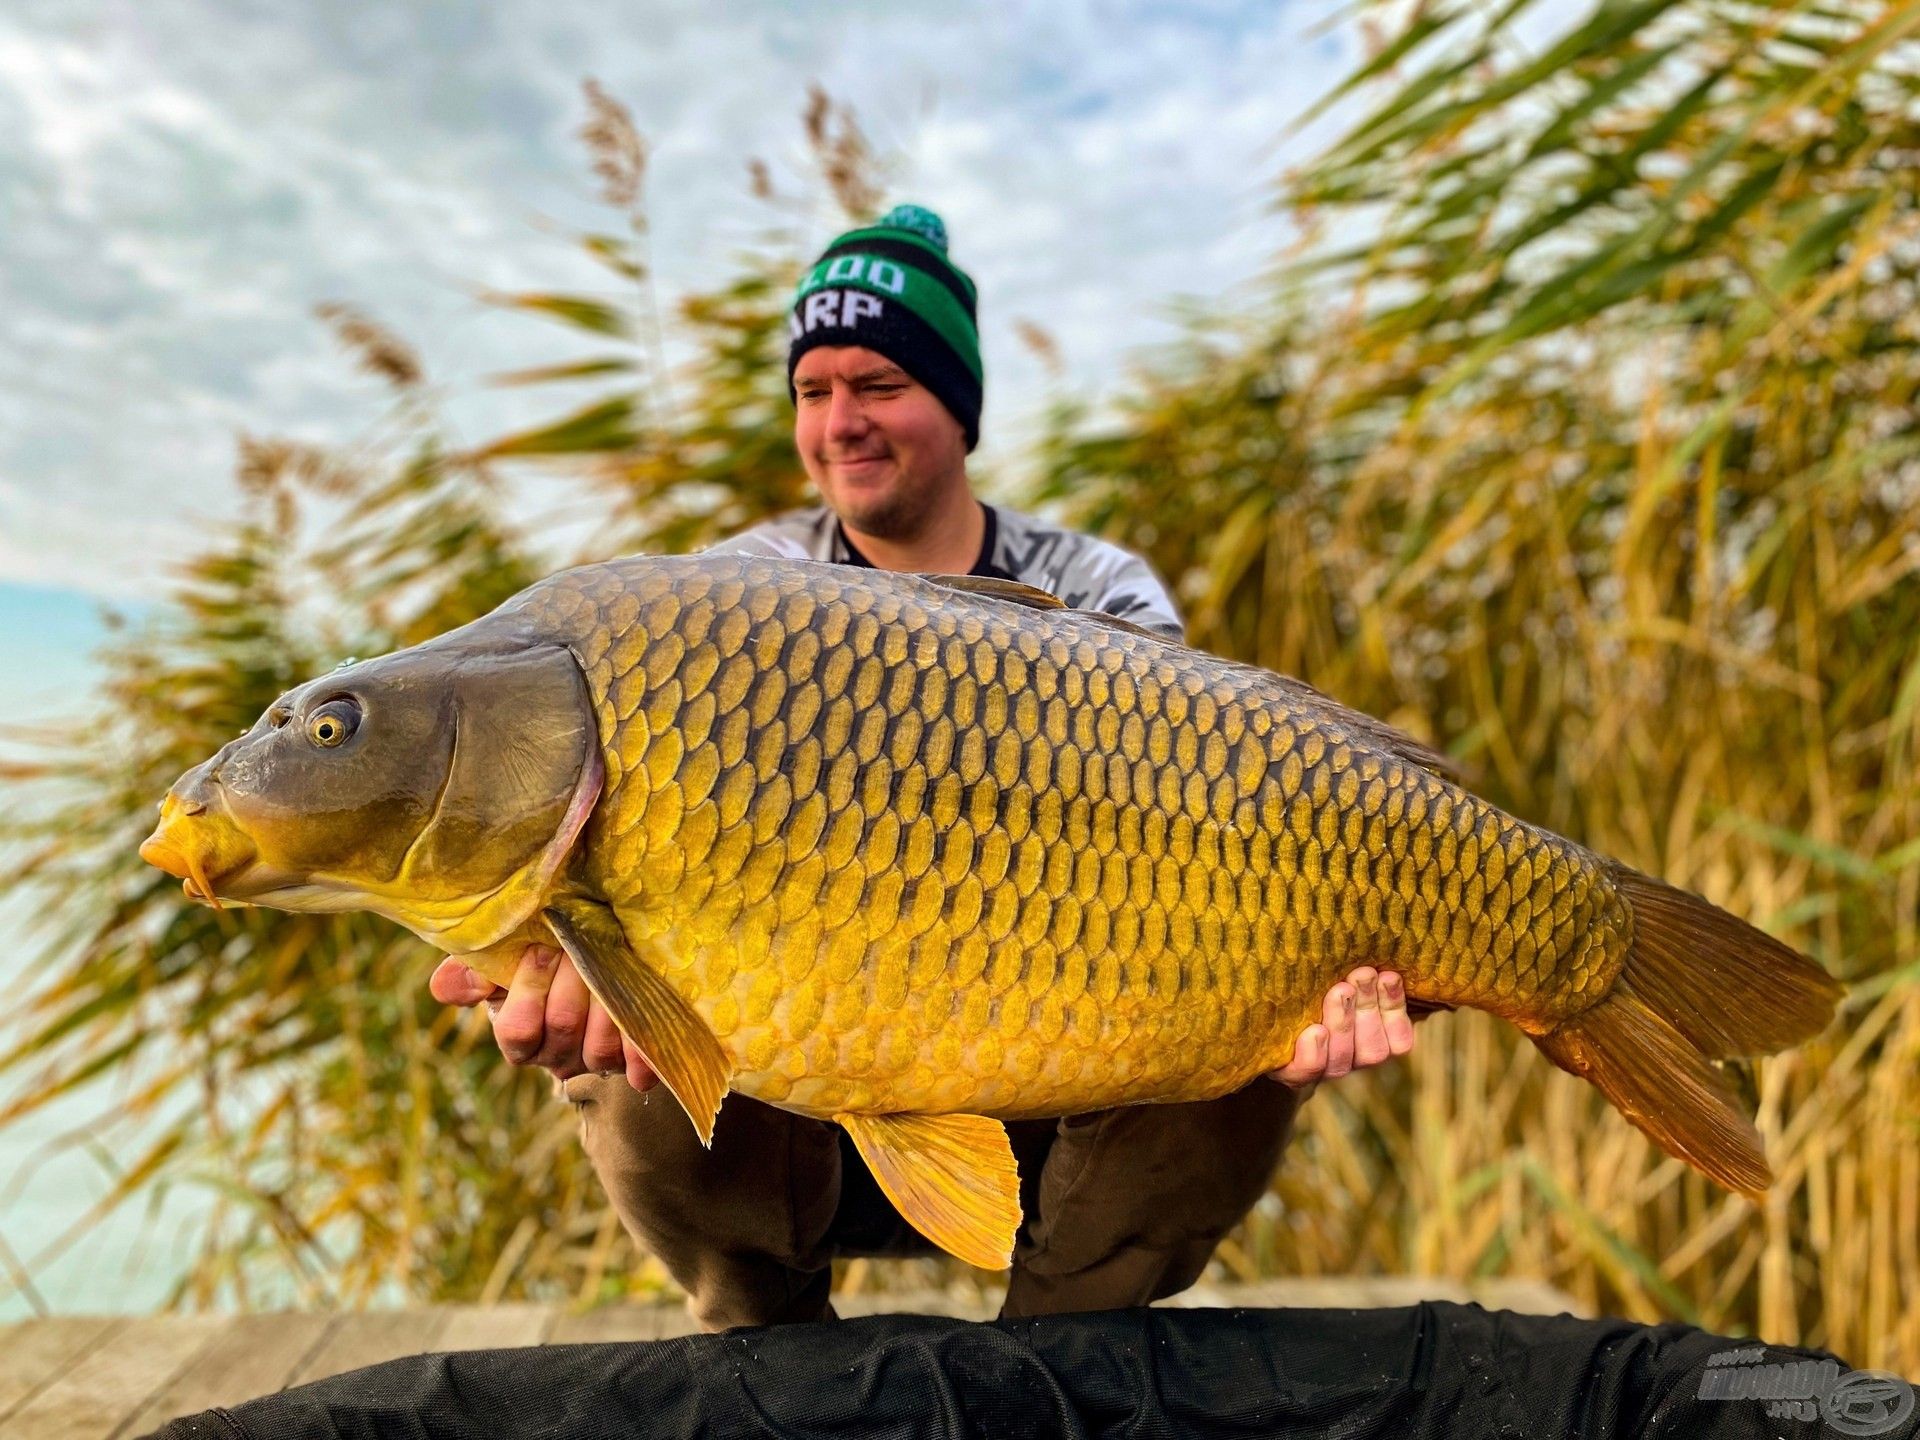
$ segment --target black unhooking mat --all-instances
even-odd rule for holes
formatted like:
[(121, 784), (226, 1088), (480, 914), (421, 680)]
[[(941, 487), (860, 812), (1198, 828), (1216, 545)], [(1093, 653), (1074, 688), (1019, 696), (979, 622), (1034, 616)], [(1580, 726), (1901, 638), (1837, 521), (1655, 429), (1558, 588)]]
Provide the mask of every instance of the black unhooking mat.
[(902, 1440), (1077, 1440), (1081, 1437), (1429, 1437), (1719, 1440), (1723, 1437), (1914, 1437), (1913, 1389), (1898, 1378), (1852, 1371), (1823, 1352), (1724, 1339), (1687, 1326), (1538, 1317), (1432, 1302), (1386, 1310), (1138, 1310), (983, 1324), (925, 1317), (885, 1316), (647, 1342), (415, 1356), (341, 1375), (228, 1409), (176, 1420), (157, 1434), (165, 1440), (386, 1440), (477, 1440), (818, 1437)]

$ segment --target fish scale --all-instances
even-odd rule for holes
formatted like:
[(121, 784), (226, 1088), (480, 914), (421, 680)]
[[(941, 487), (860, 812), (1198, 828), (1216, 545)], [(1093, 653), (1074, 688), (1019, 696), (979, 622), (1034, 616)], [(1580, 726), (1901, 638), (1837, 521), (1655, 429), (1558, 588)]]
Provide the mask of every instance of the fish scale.
[(582, 569), (528, 597), (537, 621), (577, 647), (599, 712), (608, 786), (587, 837), (588, 877), (738, 1064), (734, 1089), (809, 1113), (947, 1111), (1011, 1117), (1076, 1113), (1128, 1100), (1190, 1100), (1225, 1093), (1284, 1062), (1330, 985), (1358, 963), (1398, 969), (1423, 999), (1488, 1007), (1539, 1031), (1595, 1002), (1626, 956), (1629, 920), (1594, 856), (1501, 814), (1423, 767), (1373, 745), (1275, 677), (1086, 617), (1055, 611), (1043, 636), (1018, 605), (905, 577), (731, 558)]

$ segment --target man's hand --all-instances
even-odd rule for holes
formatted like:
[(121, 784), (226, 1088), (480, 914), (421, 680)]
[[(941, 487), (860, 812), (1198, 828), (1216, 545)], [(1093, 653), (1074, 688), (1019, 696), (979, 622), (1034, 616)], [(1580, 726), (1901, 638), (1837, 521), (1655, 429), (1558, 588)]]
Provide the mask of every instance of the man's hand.
[(634, 1090), (644, 1092), (657, 1083), (657, 1076), (590, 992), (565, 953), (534, 944), (523, 951), (513, 982), (503, 991), (454, 957), (441, 962), (430, 980), (430, 992), (443, 1003), (467, 1006), (485, 1002), (490, 1010), (495, 1039), (504, 1057), (514, 1065), (539, 1064), (562, 1081), (586, 1073), (612, 1074), (623, 1071)]
[[(655, 1073), (590, 993), (567, 956), (548, 947), (530, 946), (524, 951), (512, 984), (504, 991), (455, 958), (443, 961), (431, 977), (430, 991), (442, 1003), (469, 1006), (485, 1002), (490, 1010), (497, 1045), (511, 1064), (538, 1064), (563, 1080), (585, 1073), (624, 1073), (634, 1089), (643, 1093), (658, 1083)], [(1292, 1060), (1271, 1075), (1296, 1089), (1372, 1066), (1411, 1051), (1415, 1040), (1403, 986), (1397, 973), (1360, 967), (1330, 989), (1323, 1004), (1324, 1023), (1310, 1026), (1300, 1035)]]
[(1360, 967), (1328, 991), (1323, 1007), (1324, 1023), (1311, 1025), (1298, 1038), (1293, 1056), (1286, 1066), (1271, 1072), (1273, 1079), (1300, 1089), (1321, 1079), (1336, 1078), (1410, 1052), (1414, 1044), (1413, 1024), (1407, 1012), (1404, 986), (1395, 971), (1377, 972), (1371, 967)]

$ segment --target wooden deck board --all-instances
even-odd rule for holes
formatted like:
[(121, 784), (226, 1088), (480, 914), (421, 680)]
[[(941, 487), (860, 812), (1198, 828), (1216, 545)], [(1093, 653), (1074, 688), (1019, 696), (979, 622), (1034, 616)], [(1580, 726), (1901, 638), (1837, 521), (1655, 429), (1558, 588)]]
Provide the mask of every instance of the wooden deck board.
[(173, 1379), (232, 1319), (223, 1315), (137, 1318), (113, 1330), (105, 1343), (90, 1348), (29, 1399), (6, 1421), (6, 1433), (36, 1440), (96, 1440), (113, 1434), (147, 1399)]
[(123, 1317), (81, 1317), (55, 1317), (0, 1328), (0, 1354), (6, 1361), (0, 1368), (0, 1425), (4, 1425), (19, 1408), (113, 1330), (130, 1322)]
[(302, 1360), (285, 1384), (295, 1385), (404, 1356), (429, 1352), (438, 1348), (437, 1341), (448, 1320), (446, 1310), (402, 1310), (359, 1313), (348, 1317)]
[[(277, 1314), (171, 1317), (60, 1317), (0, 1327), (0, 1434), (10, 1440), (133, 1440), (178, 1415), (241, 1402), (279, 1389), (404, 1355), (434, 1351), (660, 1339), (690, 1333), (694, 1327), (683, 1305), (618, 1304), (582, 1313), (528, 1303), (343, 1314)], [(1475, 1300), (1489, 1307), (1537, 1314), (1578, 1310), (1568, 1298), (1539, 1281), (1498, 1281), (1471, 1285), (1414, 1276), (1353, 1279), (1290, 1279), (1255, 1285), (1199, 1286), (1170, 1303), (1183, 1305), (1333, 1308), (1406, 1305), (1424, 1299)], [(898, 1312), (987, 1319), (999, 1305), (993, 1292), (880, 1292), (836, 1296), (836, 1307), (843, 1316)]]
[(121, 1425), (114, 1435), (131, 1437), (145, 1434), (177, 1416), (231, 1403), (236, 1396), (262, 1396), (286, 1387), (333, 1331), (349, 1323), (352, 1317), (326, 1313), (274, 1313), (231, 1317), (224, 1328), (186, 1367), (148, 1398)]
[(504, 1303), (495, 1305), (458, 1307), (450, 1310), (445, 1324), (436, 1341), (435, 1348), (444, 1351), (517, 1348), (544, 1343), (558, 1316), (553, 1307), (520, 1303)]
[(560, 1313), (546, 1339), (549, 1344), (597, 1343), (662, 1339), (692, 1333), (697, 1329), (682, 1304), (612, 1305), (577, 1314)]

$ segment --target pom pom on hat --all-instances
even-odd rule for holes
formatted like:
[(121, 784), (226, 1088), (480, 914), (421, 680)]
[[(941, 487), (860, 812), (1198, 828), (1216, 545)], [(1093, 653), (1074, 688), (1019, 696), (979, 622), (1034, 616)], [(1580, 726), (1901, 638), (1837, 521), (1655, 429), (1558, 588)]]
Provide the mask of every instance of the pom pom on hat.
[(934, 245), (944, 254), (949, 248), (947, 229), (939, 214), (920, 206), (911, 204), (902, 204), (895, 207), (873, 225), (877, 229), (899, 229), (917, 233)]

